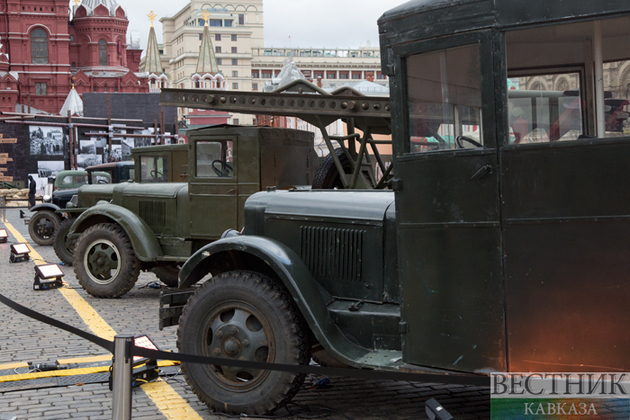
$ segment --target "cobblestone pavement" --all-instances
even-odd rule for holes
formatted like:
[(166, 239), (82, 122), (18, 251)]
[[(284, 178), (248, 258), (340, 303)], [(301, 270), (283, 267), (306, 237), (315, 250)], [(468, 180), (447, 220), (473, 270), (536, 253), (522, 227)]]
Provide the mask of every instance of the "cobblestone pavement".
[[(18, 420), (27, 419), (55, 420), (60, 419), (111, 419), (112, 394), (106, 382), (108, 374), (104, 373), (60, 378), (56, 377), (22, 381), (5, 381), (3, 377), (29, 371), (26, 362), (56, 362), (74, 368), (110, 366), (107, 350), (79, 337), (36, 321), (0, 304), (0, 389), (0, 416), (15, 415)], [(97, 299), (84, 292), (79, 285), (71, 267), (63, 267), (68, 290), (33, 291), (34, 265), (40, 261), (9, 264), (10, 244), (18, 241), (11, 232), (8, 244), (0, 244), (0, 293), (24, 306), (88, 332), (93, 332), (88, 325), (104, 321), (102, 328), (94, 333), (109, 331), (115, 334), (148, 334), (161, 350), (176, 351), (176, 327), (169, 327), (162, 331), (158, 329), (159, 290), (149, 286), (158, 280), (152, 273), (142, 273), (135, 287), (120, 299)], [(381, 381), (333, 377), (324, 389), (313, 386), (320, 378), (308, 377), (304, 387), (293, 400), (290, 410), (276, 413), (291, 418), (368, 419), (425, 419), (424, 401), (434, 397), (457, 419), (489, 418), (489, 390), (478, 387), (419, 383), (399, 381)], [(133, 389), (133, 419), (227, 419), (212, 412), (196, 398), (175, 366), (163, 370), (171, 375), (161, 377), (159, 381)], [(28, 230), (17, 209), (8, 209), (7, 222), (29, 242)], [(59, 263), (52, 248), (31, 244), (32, 248), (48, 263)], [(71, 295), (95, 312), (84, 320), (73, 307)], [(0, 218), (0, 228), (5, 224)], [(94, 356), (104, 356), (95, 361)]]

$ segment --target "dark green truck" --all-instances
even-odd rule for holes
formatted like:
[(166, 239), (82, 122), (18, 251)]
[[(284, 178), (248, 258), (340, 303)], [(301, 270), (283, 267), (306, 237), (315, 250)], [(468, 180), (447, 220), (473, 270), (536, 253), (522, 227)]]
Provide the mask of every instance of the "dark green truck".
[[(627, 371), (630, 367), (630, 322), (626, 312), (630, 291), (628, 276), (630, 256), (630, 176), (630, 128), (627, 121), (630, 86), (630, 5), (626, 0), (594, 1), (514, 0), (413, 0), (385, 13), (379, 20), (382, 71), (390, 77), (391, 113), (383, 118), (394, 139), (392, 191), (276, 191), (256, 193), (245, 202), (243, 234), (232, 233), (196, 251), (180, 271), (179, 288), (187, 299), (162, 296), (162, 326), (178, 323), (178, 350), (184, 353), (287, 364), (308, 364), (311, 355), (356, 368), (437, 373), (454, 376), (487, 375), (493, 371), (524, 372)], [(182, 363), (188, 383), (200, 399), (216, 410), (232, 413), (262, 414), (282, 406), (300, 389), (301, 374)], [(367, 98), (341, 99), (304, 93), (265, 96), (210, 91), (179, 94), (176, 90), (162, 92), (164, 103), (237, 111), (233, 106), (284, 101), (287, 114), (310, 108), (315, 113), (334, 110), (357, 121), (375, 111), (376, 103)], [(351, 148), (346, 146), (342, 154), (351, 159)]]

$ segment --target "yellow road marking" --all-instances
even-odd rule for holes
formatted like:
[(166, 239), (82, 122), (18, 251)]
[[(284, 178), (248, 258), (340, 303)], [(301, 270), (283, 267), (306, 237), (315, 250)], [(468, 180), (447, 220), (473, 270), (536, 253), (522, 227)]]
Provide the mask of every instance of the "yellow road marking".
[[(7, 382), (12, 382), (26, 380), (30, 380), (51, 377), (63, 377), (83, 375), (97, 373), (105, 372), (109, 371), (110, 366), (100, 366), (98, 367), (91, 367), (70, 369), (47, 371), (41, 372), (17, 373), (13, 375), (8, 375), (0, 376), (0, 383)], [(179, 365), (179, 362), (167, 361), (158, 361), (158, 367), (165, 367)], [(111, 356), (109, 356), (109, 360), (111, 360)]]
[[(60, 365), (73, 364), (92, 363), (96, 362), (109, 361), (112, 357), (110, 353), (106, 355), (94, 356), (63, 359), (57, 359), (57, 361)], [(17, 368), (28, 367), (28, 362), (13, 362), (15, 363), (0, 364), (0, 371), (4, 370), (8, 370)]]
[[(159, 381), (142, 385), (141, 388), (154, 403), (166, 418), (176, 420), (180, 419), (187, 420), (196, 420), (201, 418), (183, 398), (167, 383), (163, 381)], [(88, 327), (97, 335), (112, 341), (116, 333), (106, 322), (75, 290), (66, 288), (58, 289), (77, 312)], [(24, 242), (28, 243), (18, 231), (9, 223), (5, 220), (4, 224), (19, 242)], [(35, 251), (29, 243), (31, 250), (31, 259), (38, 264), (44, 264), (45, 260)]]

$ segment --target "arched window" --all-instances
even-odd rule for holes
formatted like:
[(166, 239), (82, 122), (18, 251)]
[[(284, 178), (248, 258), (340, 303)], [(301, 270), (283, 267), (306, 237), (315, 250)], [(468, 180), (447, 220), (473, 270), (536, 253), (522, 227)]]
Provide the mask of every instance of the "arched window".
[(33, 64), (48, 64), (48, 39), (46, 31), (40, 28), (34, 29), (31, 34), (31, 39), (32, 61)]
[(103, 66), (107, 66), (107, 48), (106, 41), (104, 40), (100, 40), (99, 43), (99, 65)]

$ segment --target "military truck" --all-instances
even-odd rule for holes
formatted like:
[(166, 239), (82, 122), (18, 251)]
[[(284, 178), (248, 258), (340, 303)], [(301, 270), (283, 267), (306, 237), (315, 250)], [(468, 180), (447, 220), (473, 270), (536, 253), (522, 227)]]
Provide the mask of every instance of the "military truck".
[[(184, 144), (176, 144), (172, 145), (160, 145), (131, 148), (132, 161), (109, 163), (93, 166), (87, 169), (89, 184), (105, 184), (118, 183), (124, 180), (132, 180), (137, 183), (170, 182), (185, 182), (187, 178), (187, 166), (188, 146)], [(58, 194), (59, 201), (56, 213), (61, 219), (59, 227), (53, 234), (53, 245), (56, 255), (65, 265), (73, 265), (73, 250), (78, 236), (69, 237), (68, 233), (76, 217), (82, 212), (83, 208), (77, 208), (76, 203), (71, 203), (71, 210), (65, 208), (68, 202), (79, 190), (67, 190)]]
[[(94, 182), (104, 182), (106, 175), (109, 174), (109, 182), (121, 182), (133, 178), (133, 162), (120, 162), (115, 164), (97, 165), (89, 167), (84, 171), (62, 171), (55, 182), (56, 186), (71, 185), (71, 188), (62, 188), (53, 192), (51, 196), (44, 198), (44, 202), (29, 209), (34, 213), (28, 221), (29, 235), (34, 242), (43, 246), (53, 245), (55, 233), (59, 230), (65, 218), (62, 211), (67, 203), (78, 190), (79, 186), (76, 181), (81, 180), (81, 185), (92, 182), (90, 178), (94, 177)], [(69, 182), (63, 182), (66, 178)]]
[[(176, 286), (179, 267), (197, 250), (220, 237), (227, 228), (242, 226), (244, 217), (243, 208), (245, 200), (252, 194), (268, 187), (288, 188), (312, 184), (318, 161), (313, 145), (313, 133), (303, 131), (262, 127), (224, 126), (188, 130), (187, 161), (144, 155), (135, 161), (141, 182), (112, 185), (91, 185), (80, 188), (77, 200), (67, 212), (78, 216), (68, 232), (66, 241), (76, 240), (73, 255), (74, 271), (81, 286), (89, 293), (97, 297), (110, 298), (122, 296), (133, 287), (141, 270), (153, 270), (160, 280), (169, 286)], [(175, 173), (185, 176), (187, 182), (162, 182)]]
[[(628, 276), (630, 221), (628, 161), (630, 154), (630, 126), (607, 131), (605, 92), (627, 101), (630, 84), (630, 5), (627, 1), (479, 0), (413, 0), (385, 13), (379, 20), (382, 71), (391, 78), (391, 129), (394, 145), (392, 191), (276, 191), (256, 193), (246, 201), (244, 233), (233, 232), (197, 251), (182, 267), (179, 282), (182, 296), (163, 295), (161, 325), (179, 323), (177, 338), (179, 352), (232, 359), (293, 364), (308, 364), (310, 354), (324, 352), (335, 361), (355, 368), (436, 373), (458, 377), (485, 375), (492, 371), (526, 372), (627, 371), (630, 367), (630, 324), (626, 312), (630, 291)], [(233, 413), (262, 414), (282, 406), (299, 390), (303, 377), (295, 373), (182, 363), (187, 381), (198, 397), (215, 410)], [(196, 103), (189, 92), (182, 94), (163, 92), (164, 102), (220, 110), (240, 100), (212, 101), (220, 92), (205, 92)], [(293, 102), (314, 103), (313, 113), (330, 109), (327, 97), (296, 93)], [(357, 119), (374, 111), (369, 99), (356, 98), (353, 112)], [(266, 103), (288, 98), (271, 93)], [(253, 96), (243, 103), (260, 103), (264, 97)], [(186, 301), (179, 320), (176, 307)], [(186, 291), (200, 281), (202, 286)]]

